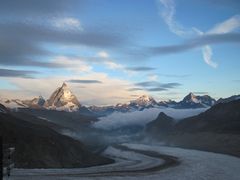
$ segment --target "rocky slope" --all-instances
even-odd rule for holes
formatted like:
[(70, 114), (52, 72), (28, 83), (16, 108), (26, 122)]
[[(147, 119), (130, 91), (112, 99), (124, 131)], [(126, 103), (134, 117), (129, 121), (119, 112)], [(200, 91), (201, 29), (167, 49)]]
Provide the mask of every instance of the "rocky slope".
[(0, 135), (3, 136), (3, 142), (7, 144), (12, 144), (16, 149), (14, 158), (16, 167), (21, 168), (59, 168), (82, 167), (103, 164), (113, 162), (106, 158), (93, 154), (80, 142), (69, 137), (60, 134), (50, 128), (47, 123), (43, 124), (39, 123), (32, 123), (23, 119), (18, 118), (9, 113), (4, 110), (4, 106), (0, 105), (1, 109), (0, 116)]
[(221, 98), (217, 100), (216, 104), (221, 103), (227, 103), (235, 100), (239, 100), (240, 99), (240, 95), (233, 95), (233, 96), (226, 98)]
[(175, 123), (174, 119), (166, 115), (165, 113), (161, 112), (156, 119), (150, 122), (146, 125), (145, 131), (153, 135), (156, 134), (161, 133), (165, 133), (171, 131)]
[(166, 131), (165, 128), (165, 124), (155, 124), (154, 128), (158, 130), (157, 132), (153, 133), (146, 131), (147, 135), (152, 138), (159, 141), (164, 142), (168, 145), (203, 150), (229, 154), (234, 155), (240, 157), (240, 100), (236, 100), (226, 103), (220, 103), (215, 105), (208, 110), (196, 116), (184, 119), (175, 124), (174, 126)]
[(176, 106), (174, 107), (177, 108), (201, 108), (210, 107), (214, 105), (216, 101), (216, 100), (207, 95), (199, 96), (194, 95), (193, 93), (189, 93), (188, 95), (184, 97), (182, 101), (178, 102)]
[(186, 131), (191, 132), (202, 131), (206, 131), (229, 132), (234, 133), (232, 132), (240, 133), (240, 100), (235, 100), (237, 101), (233, 101), (226, 103), (222, 103), (214, 105), (213, 107), (206, 111), (196, 116), (188, 118), (185, 119), (176, 124), (175, 129), (179, 131)]

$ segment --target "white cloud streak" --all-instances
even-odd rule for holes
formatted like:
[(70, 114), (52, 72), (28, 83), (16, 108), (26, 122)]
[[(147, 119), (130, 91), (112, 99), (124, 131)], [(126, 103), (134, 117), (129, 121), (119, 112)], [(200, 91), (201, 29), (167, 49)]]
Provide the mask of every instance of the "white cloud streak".
[[(205, 63), (214, 68), (217, 68), (218, 66), (218, 64), (212, 60), (212, 56), (213, 54), (211, 46), (207, 45), (206, 45), (202, 47), (202, 52), (203, 58), (205, 62)], [(197, 34), (201, 35), (199, 36), (204, 35), (204, 33), (198, 29), (197, 28), (193, 28)]]
[[(161, 15), (163, 19), (168, 26), (171, 32), (181, 37), (184, 37), (190, 35), (194, 33), (200, 35), (200, 36), (206, 34), (223, 34), (231, 32), (236, 30), (240, 28), (240, 15), (236, 15), (226, 20), (225, 21), (215, 25), (214, 27), (205, 33), (204, 33), (200, 30), (196, 28), (192, 28), (191, 30), (187, 30), (180, 24), (175, 20), (175, 12), (176, 14), (175, 4), (173, 0), (159, 0), (159, 2), (163, 5), (164, 9), (161, 13)], [(203, 58), (205, 62), (205, 63), (214, 68), (217, 68), (218, 64), (212, 60), (213, 52), (211, 46), (205, 44), (202, 48)]]
[(189, 33), (184, 27), (175, 20), (175, 15), (176, 11), (175, 8), (175, 4), (173, 0), (159, 0), (160, 2), (164, 7), (163, 11), (161, 11), (160, 15), (161, 15), (163, 19), (168, 26), (170, 30), (170, 31), (179, 36), (184, 36)]
[[(207, 32), (205, 33), (208, 34), (223, 34), (231, 32), (237, 30), (240, 26), (240, 16), (238, 15), (236, 15), (228, 19), (223, 22), (216, 25), (211, 29)], [(212, 49), (209, 45), (207, 45), (202, 48), (202, 49), (204, 61), (209, 65), (214, 68), (217, 68), (218, 64), (212, 60), (212, 54), (213, 56)]]
[(105, 51), (100, 51), (99, 53), (98, 51), (98, 55), (97, 53), (98, 57), (103, 58), (108, 58), (109, 56), (109, 54)]
[(58, 18), (53, 20), (52, 23), (54, 27), (59, 28), (65, 30), (78, 30), (83, 31), (83, 28), (79, 20), (75, 18), (70, 17), (66, 17), (64, 18)]
[(223, 22), (216, 25), (211, 29), (206, 33), (208, 34), (222, 34), (231, 32), (236, 30), (240, 28), (240, 15), (236, 15), (232, 17)]
[(207, 45), (202, 48), (202, 49), (204, 61), (210, 66), (214, 68), (217, 68), (218, 64), (212, 60), (212, 53), (213, 55), (211, 47), (208, 45)]
[(91, 72), (92, 71), (92, 67), (86, 63), (81, 59), (77, 58), (71, 58), (64, 56), (57, 56), (59, 57), (55, 57), (52, 61), (53, 63), (57, 63), (57, 64), (62, 66), (66, 69), (71, 71), (75, 73), (87, 72)]

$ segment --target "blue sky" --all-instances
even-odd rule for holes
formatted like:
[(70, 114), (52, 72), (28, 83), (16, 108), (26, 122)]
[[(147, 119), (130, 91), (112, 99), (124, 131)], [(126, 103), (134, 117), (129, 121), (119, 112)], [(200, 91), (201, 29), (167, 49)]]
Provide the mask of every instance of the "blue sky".
[(33, 0), (13, 1), (2, 0), (0, 10), (0, 96), (11, 98), (32, 98), (39, 95), (48, 98), (52, 92), (64, 82), (68, 84), (82, 103), (88, 105), (92, 104), (101, 105), (114, 104), (120, 102), (126, 102), (143, 94), (148, 94), (159, 100), (181, 100), (189, 91), (198, 94), (209, 94), (215, 98), (226, 97), (239, 93), (240, 89), (239, 57), (240, 37), (240, 4), (238, 0), (205, 0), (201, 1), (183, 0), (88, 0), (78, 1), (74, 0), (64, 1), (66, 0), (38, 1)]

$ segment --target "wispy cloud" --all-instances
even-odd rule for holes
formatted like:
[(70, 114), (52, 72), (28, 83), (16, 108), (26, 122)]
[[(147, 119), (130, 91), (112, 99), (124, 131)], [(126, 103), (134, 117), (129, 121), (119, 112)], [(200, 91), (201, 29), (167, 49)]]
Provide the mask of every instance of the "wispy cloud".
[(20, 70), (4, 69), (0, 69), (0, 76), (3, 77), (14, 77), (29, 78), (33, 78), (33, 74), (37, 74), (39, 72), (33, 71)]
[(139, 95), (131, 94), (133, 95), (129, 95), (132, 97), (139, 97)]
[[(237, 15), (230, 18), (223, 22), (216, 25), (205, 34), (222, 34), (229, 33), (239, 28), (240, 26), (240, 16), (238, 15)], [(207, 45), (202, 48), (203, 56), (204, 59), (206, 63), (214, 68), (215, 68), (219, 65), (217, 63), (212, 60), (212, 54), (213, 56), (212, 49), (209, 45)]]
[(176, 11), (175, 6), (175, 2), (172, 0), (159, 0), (159, 1), (164, 7), (164, 9), (159, 8), (160, 10), (160, 14), (163, 19), (168, 26), (170, 30), (170, 31), (179, 36), (183, 36), (189, 33), (184, 27), (175, 20), (175, 15)]
[[(52, 44), (68, 46), (70, 45), (79, 46), (83, 46), (99, 48), (103, 48), (107, 47), (111, 49), (111, 48), (118, 47), (123, 45), (126, 39), (121, 35), (108, 32), (104, 31), (93, 31), (89, 30), (83, 31), (66, 31), (62, 29), (57, 29), (50, 26), (45, 26), (40, 24), (26, 23), (18, 23), (10, 22), (8, 23), (0, 22), (0, 64), (5, 65), (25, 65), (30, 64), (33, 66), (43, 66), (39, 63), (34, 63), (37, 61), (39, 62), (47, 57), (57, 55), (49, 49), (44, 48), (41, 44)], [(47, 63), (44, 64), (46, 67)]]
[(143, 82), (135, 83), (135, 86), (146, 87), (156, 86), (160, 85), (160, 83), (156, 81), (145, 81)]
[[(213, 54), (212, 49), (209, 45), (210, 44), (220, 43), (233, 42), (238, 42), (239, 44), (239, 38), (238, 36), (236, 40), (230, 38), (231, 35), (227, 36), (218, 36), (220, 37), (215, 36), (215, 38), (208, 35), (210, 35), (223, 34), (232, 32), (240, 27), (240, 16), (236, 15), (216, 25), (211, 29), (205, 33), (200, 30), (196, 28), (187, 29), (185, 28), (175, 20), (175, 16), (176, 10), (175, 2), (172, 0), (159, 0), (159, 1), (165, 9), (161, 10), (160, 8), (161, 15), (163, 19), (168, 26), (171, 32), (181, 37), (187, 37), (190, 35), (199, 35), (198, 40), (196, 43), (188, 41), (187, 43), (183, 43), (182, 45), (177, 45), (162, 47), (157, 50), (159, 54), (160, 53), (164, 54), (171, 53), (175, 53), (185, 51), (194, 48), (198, 47), (202, 47), (203, 58), (206, 63), (207, 64), (212, 67), (215, 68), (218, 66), (216, 62), (212, 60), (212, 58)], [(203, 40), (200, 39), (203, 38)]]
[(1, 14), (5, 14), (26, 17), (30, 17), (27, 15), (33, 16), (46, 15), (46, 16), (50, 15), (54, 15), (56, 16), (60, 14), (65, 12), (66, 14), (66, 9), (70, 8), (70, 5), (76, 5), (76, 3), (81, 5), (80, 7), (84, 5), (83, 0), (78, 1), (72, 0), (64, 1), (66, 0), (50, 0), (52, 1), (46, 0), (37, 1), (29, 0), (19, 1), (15, 1), (1, 0), (0, 13)]
[(139, 72), (140, 70), (140, 72), (143, 71), (152, 71), (156, 69), (152, 67), (140, 66), (138, 67), (126, 67), (126, 70)]
[(130, 88), (126, 90), (131, 91), (141, 91), (145, 89), (140, 88)]
[(212, 53), (213, 55), (211, 47), (208, 45), (207, 45), (202, 48), (204, 61), (209, 65), (214, 68), (217, 68), (218, 64), (212, 60)]
[(83, 31), (83, 28), (80, 22), (81, 21), (77, 19), (72, 17), (65, 17), (63, 18), (54, 18), (52, 21), (53, 26), (60, 29), (65, 30), (78, 30)]
[(96, 61), (94, 62), (100, 63), (100, 62), (106, 65), (107, 68), (114, 70), (119, 70), (130, 75), (131, 75), (138, 72), (144, 72), (156, 70), (156, 68), (145, 66), (139, 66), (127, 67), (122, 64), (117, 63), (112, 59), (111, 58), (109, 53), (105, 51), (100, 51), (97, 53), (97, 57), (101, 59), (101, 61)]
[(97, 56), (101, 58), (109, 58), (110, 55), (105, 51), (101, 51), (99, 52), (98, 52)]
[(87, 84), (94, 84), (99, 83), (97, 84), (102, 83), (101, 81), (97, 80), (85, 80), (73, 79), (71, 80), (67, 80), (67, 82), (74, 83)]
[(155, 88), (147, 88), (147, 92), (148, 91), (156, 92), (155, 91), (157, 92), (162, 91), (167, 91), (167, 88), (157, 87)]
[(78, 73), (87, 72), (91, 72), (92, 70), (92, 66), (88, 64), (87, 63), (83, 58), (79, 57), (72, 57), (62, 56), (58, 56), (54, 58), (50, 63), (52, 63), (59, 66), (59, 67), (64, 68), (78, 74)]
[(175, 88), (182, 85), (183, 84), (177, 83), (173, 82), (175, 83), (163, 83), (162, 82), (161, 87), (169, 89), (171, 88)]
[(240, 33), (227, 33), (225, 34), (207, 34), (190, 39), (180, 44), (165, 46), (155, 47), (149, 48), (149, 53), (155, 54), (158, 55), (170, 54), (182, 52), (207, 45), (212, 44), (231, 43), (240, 43)]
[(148, 74), (148, 77), (147, 77), (149, 81), (157, 81), (158, 79), (158, 75), (154, 74)]
[(236, 15), (226, 20), (221, 23), (217, 24), (211, 29), (206, 33), (208, 34), (222, 34), (231, 32), (239, 28), (240, 26), (240, 15)]
[(185, 78), (190, 76), (190, 74), (157, 74), (160, 76), (174, 78)]
[(201, 95), (206, 95), (210, 93), (203, 91), (196, 91), (198, 92), (193, 92), (194, 94)]
[(143, 82), (135, 83), (134, 85), (137, 87), (141, 87), (143, 89), (147, 91), (168, 91), (169, 89), (173, 89), (178, 87), (182, 85), (182, 84), (174, 82), (172, 83), (161, 83), (157, 81), (145, 81)]

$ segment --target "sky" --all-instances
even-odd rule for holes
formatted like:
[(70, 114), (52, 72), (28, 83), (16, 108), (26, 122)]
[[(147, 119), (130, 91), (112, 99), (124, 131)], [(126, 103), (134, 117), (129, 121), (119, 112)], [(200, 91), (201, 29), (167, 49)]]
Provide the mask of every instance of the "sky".
[(177, 101), (182, 99), (187, 93), (192, 92), (198, 95), (207, 94), (217, 99), (221, 97), (227, 97), (240, 93), (240, 63), (239, 59), (240, 39), (240, 2), (236, 0), (140, 0), (50, 0), (28, 0), (18, 1), (0, 0), (0, 98), (10, 98), (29, 99), (41, 95), (47, 99), (56, 88), (66, 82), (82, 104), (89, 105), (107, 105), (127, 102), (143, 94), (151, 95), (158, 101), (171, 99)]

